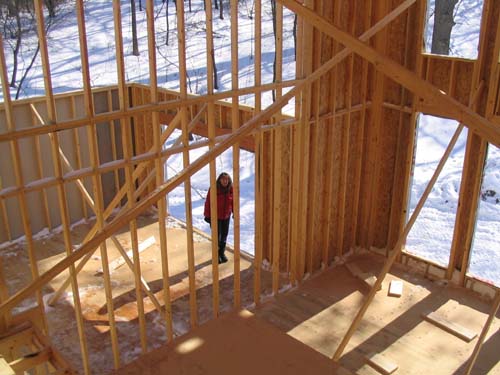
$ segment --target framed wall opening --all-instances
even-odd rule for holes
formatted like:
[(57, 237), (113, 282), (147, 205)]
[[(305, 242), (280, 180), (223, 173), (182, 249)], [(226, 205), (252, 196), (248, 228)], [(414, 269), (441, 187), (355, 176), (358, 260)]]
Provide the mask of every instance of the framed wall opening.
[(479, 277), (493, 283), (497, 286), (500, 286), (500, 243), (497, 238), (500, 232), (500, 149), (492, 145), (489, 145), (484, 171), (476, 220), (474, 235), (469, 263), (468, 271), (471, 276)]
[[(463, 58), (473, 59), (477, 58), (481, 20), (481, 15), (483, 11), (483, 0), (454, 0), (450, 1), (446, 0), (429, 0), (427, 4), (427, 14), (424, 38), (425, 46), (425, 52), (446, 55)], [(436, 24), (436, 20), (440, 20), (440, 25)]]
[[(463, 129), (461, 134), (425, 204), (406, 240), (405, 251), (412, 254), (443, 266), (448, 265), (455, 221), (467, 136), (467, 129)], [(408, 211), (411, 215), (434, 172), (450, 140), (458, 125), (457, 121), (420, 114), (418, 121), (417, 136), (409, 204)]]

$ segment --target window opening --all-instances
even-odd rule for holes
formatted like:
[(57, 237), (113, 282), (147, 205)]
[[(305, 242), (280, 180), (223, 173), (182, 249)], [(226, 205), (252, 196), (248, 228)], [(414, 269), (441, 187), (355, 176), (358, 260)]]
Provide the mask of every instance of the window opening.
[(476, 59), (479, 42), (479, 37), (481, 20), (483, 5), (483, 0), (429, 0), (428, 4), (425, 35), (425, 52), (430, 53), (472, 59)]
[[(453, 234), (464, 158), (467, 134), (468, 129), (464, 128), (441, 173), (407, 238), (405, 251), (444, 266), (448, 265)], [(411, 190), (410, 194), (409, 211), (411, 215), (431, 178), (458, 125), (457, 121), (426, 115), (420, 115), (419, 119)]]
[(500, 232), (500, 149), (490, 144), (483, 174), (483, 179), (480, 194), (480, 198), (469, 265), (468, 271), (470, 275), (478, 277), (494, 283), (496, 286), (500, 286), (500, 242), (497, 240)]

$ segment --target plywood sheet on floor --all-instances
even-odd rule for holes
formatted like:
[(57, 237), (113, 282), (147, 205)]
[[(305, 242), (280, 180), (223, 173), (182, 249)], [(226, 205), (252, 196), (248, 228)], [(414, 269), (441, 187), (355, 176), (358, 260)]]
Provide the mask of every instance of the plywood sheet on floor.
[(311, 374), (320, 375), (348, 374), (348, 372), (340, 370), (337, 364), (305, 345), (257, 318), (251, 313), (246, 310), (232, 312), (198, 327), (186, 335), (175, 340), (171, 343), (151, 353), (115, 372), (116, 375), (140, 374), (145, 375), (168, 374), (189, 374), (210, 375), (214, 374), (263, 375), (274, 375), (278, 374), (297, 375)]
[[(421, 316), (422, 312), (437, 311), (447, 319), (471, 330), (480, 333), (490, 311), (490, 305), (475, 294), (462, 288), (447, 286), (442, 282), (434, 282), (401, 265), (395, 265), (384, 281), (382, 290), (378, 292), (346, 349), (340, 363), (357, 374), (364, 375), (378, 373), (366, 364), (365, 356), (371, 353), (378, 353), (398, 365), (397, 374), (420, 374), (424, 373), (443, 374), (463, 373), (468, 359), (474, 348), (477, 338), (468, 343), (424, 320)], [(369, 290), (365, 283), (353, 276), (344, 265), (337, 265), (312, 278), (296, 289), (280, 296), (255, 310), (257, 316), (266, 320), (285, 332), (331, 358), (340, 343)], [(500, 339), (499, 334), (500, 323), (497, 315), (486, 341), (483, 355), (478, 361), (473, 374), (500, 374), (500, 351), (493, 351)], [(363, 272), (372, 272), (377, 275), (383, 264), (384, 258), (374, 254), (364, 253), (350, 258)], [(403, 294), (399, 299), (388, 295), (388, 288), (391, 280), (402, 280), (404, 285)]]
[[(109, 331), (110, 327), (104, 291), (103, 277), (98, 271), (102, 266), (100, 250), (98, 249), (77, 277), (83, 314), (85, 334), (89, 351), (91, 367), (99, 374), (106, 374), (113, 370), (113, 361)], [(119, 345), (121, 364), (129, 363), (141, 355), (138, 324), (138, 314), (133, 273), (126, 264), (111, 272), (112, 293)], [(179, 336), (190, 330), (189, 280), (186, 245), (187, 241), (186, 230), (175, 221), (169, 221), (167, 229), (168, 253), (174, 335)], [(45, 307), (49, 329), (49, 335), (56, 348), (60, 350), (76, 369), (83, 373), (71, 286), (66, 291), (55, 305)], [(140, 216), (137, 221), (139, 242), (154, 238), (156, 242), (140, 253), (142, 275), (161, 305), (164, 305), (158, 221), (155, 216)], [(198, 321), (202, 324), (213, 317), (211, 243), (209, 239), (195, 233), (194, 238), (196, 292)], [(25, 242), (18, 242), (0, 252), (4, 262), (5, 274), (11, 296), (31, 281)], [(65, 257), (62, 233), (48, 233), (36, 237), (34, 243), (40, 274)], [(148, 351), (166, 344), (167, 338), (164, 316), (160, 315), (149, 298), (143, 294), (148, 346)], [(227, 312), (233, 308), (234, 280), (233, 252), (227, 251), (228, 262), (218, 266), (219, 274), (220, 312)], [(241, 303), (243, 307), (253, 304), (253, 268), (250, 261), (242, 256), (240, 265), (241, 273)], [(72, 228), (72, 244), (79, 245), (94, 223), (90, 220)], [(43, 290), (45, 303), (69, 275), (64, 272), (52, 280)], [(131, 248), (129, 231), (127, 226), (115, 235), (126, 251)], [(119, 258), (120, 254), (111, 240), (106, 241), (109, 262)], [(270, 275), (262, 270), (262, 288), (264, 294), (270, 293)], [(22, 309), (34, 304), (34, 297), (23, 302)]]

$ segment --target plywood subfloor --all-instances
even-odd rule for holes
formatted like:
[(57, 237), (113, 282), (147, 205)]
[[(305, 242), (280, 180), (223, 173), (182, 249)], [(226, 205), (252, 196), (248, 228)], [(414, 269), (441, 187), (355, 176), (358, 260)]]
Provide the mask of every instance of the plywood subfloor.
[[(392, 269), (341, 359), (341, 365), (360, 375), (379, 374), (365, 363), (365, 356), (370, 353), (379, 353), (387, 360), (397, 365), (396, 374), (462, 374), (477, 339), (467, 343), (424, 320), (421, 313), (437, 311), (447, 319), (479, 334), (490, 310), (489, 304), (470, 291), (449, 286), (423, 278), (420, 274), (399, 265)], [(256, 308), (253, 304), (253, 270), (249, 261), (242, 258), (241, 267), (242, 306), (252, 311), (257, 317), (322, 354), (327, 358), (331, 358), (369, 289), (364, 282), (350, 273), (345, 265), (337, 265), (307, 280), (298, 288), (270, 299), (270, 274), (263, 270), (262, 291), (269, 301)], [(86, 336), (93, 373), (106, 374), (113, 370), (108, 320), (102, 277), (97, 271), (101, 266), (100, 254), (98, 250), (78, 277)], [(132, 273), (125, 264), (112, 273), (113, 298), (118, 334), (121, 365), (129, 364), (141, 355), (135, 287)], [(169, 227), (167, 231), (173, 318), (175, 334), (179, 337), (190, 329), (186, 239), (186, 231), (180, 227)], [(58, 350), (82, 373), (73, 299), (69, 290), (54, 307), (45, 306), (51, 339)], [(200, 325), (212, 319), (212, 270), (210, 241), (203, 237), (195, 235), (195, 254), (197, 295), (197, 309)], [(156, 243), (141, 253), (141, 268), (144, 277), (162, 305), (163, 304), (158, 229), (158, 223), (153, 216), (138, 218), (139, 243), (153, 237)], [(30, 281), (30, 272), (25, 242), (17, 242), (0, 250), (10, 294), (14, 293)], [(500, 374), (500, 323), (497, 315), (472, 374)], [(52, 233), (35, 241), (35, 250), (40, 272), (49, 268), (64, 256), (64, 244), (61, 234)], [(144, 297), (149, 352), (166, 344), (167, 339), (164, 321), (148, 298)], [(233, 257), (229, 252), (229, 262), (218, 267), (220, 274), (220, 311), (225, 315), (233, 309)], [(363, 272), (377, 274), (384, 261), (379, 255), (365, 253), (350, 257)], [(89, 222), (72, 228), (73, 245), (79, 244), (93, 223)], [(394, 279), (403, 280), (403, 293), (400, 298), (387, 296), (389, 282)], [(44, 290), (45, 302), (59, 286), (67, 275), (59, 275)], [(126, 227), (116, 236), (126, 249), (130, 249), (130, 234)], [(107, 241), (109, 260), (113, 261), (120, 255), (111, 241)], [(35, 301), (31, 298), (22, 304), (21, 309), (29, 307)], [(280, 286), (286, 288), (286, 281), (282, 280)]]
[(168, 374), (197, 374), (201, 375), (224, 374), (253, 375), (257, 374), (266, 375), (284, 374), (289, 375), (303, 375), (308, 374), (323, 375), (349, 375), (348, 371), (342, 369), (336, 364), (316, 351), (278, 330), (274, 327), (257, 318), (247, 310), (232, 312), (196, 328), (192, 331), (169, 344), (147, 355), (117, 371), (115, 375), (127, 375), (140, 374), (145, 375)]
[[(100, 250), (98, 248), (78, 276), (78, 283), (91, 368), (94, 374), (106, 374), (113, 370), (113, 363), (109, 330), (110, 326), (107, 311), (102, 273), (98, 273), (102, 266)], [(141, 350), (135, 287), (133, 273), (126, 264), (111, 273), (113, 301), (118, 337), (121, 365), (127, 364), (141, 355)], [(168, 254), (174, 336), (180, 336), (190, 329), (189, 279), (186, 245), (186, 231), (175, 221), (170, 221), (167, 230)], [(68, 287), (60, 300), (53, 306), (45, 306), (51, 340), (57, 349), (83, 374), (83, 369), (71, 287)], [(154, 215), (141, 217), (137, 220), (139, 243), (154, 240), (154, 244), (140, 253), (142, 275), (160, 303), (164, 306), (158, 222)], [(194, 238), (196, 296), (198, 323), (201, 324), (213, 318), (211, 244), (210, 240), (195, 233)], [(11, 296), (31, 280), (26, 244), (20, 241), (0, 250), (4, 265), (4, 271)], [(61, 233), (47, 233), (37, 237), (34, 244), (40, 273), (44, 272), (64, 257), (64, 242)], [(160, 315), (148, 297), (143, 295), (147, 334), (148, 352), (167, 343), (167, 334), (164, 316)], [(229, 262), (218, 266), (219, 274), (220, 312), (227, 312), (233, 309), (234, 271), (233, 253), (227, 251)], [(249, 260), (241, 257), (241, 302), (243, 307), (253, 304), (253, 269)], [(68, 276), (67, 271), (53, 279), (43, 290), (45, 304)], [(77, 246), (94, 223), (91, 221), (72, 227), (72, 243)], [(130, 233), (128, 226), (115, 236), (126, 250), (130, 249)], [(121, 256), (111, 240), (106, 242), (110, 263)], [(263, 270), (262, 277), (263, 294), (270, 294), (270, 276)], [(16, 312), (34, 305), (35, 299), (31, 298), (24, 301)]]
[[(360, 375), (380, 374), (366, 363), (365, 356), (371, 353), (379, 353), (388, 361), (399, 366), (394, 374), (463, 374), (467, 361), (475, 346), (478, 337), (468, 343), (424, 320), (421, 314), (436, 311), (448, 320), (479, 334), (490, 312), (491, 306), (470, 291), (429, 280), (401, 265), (395, 265), (384, 281), (382, 290), (378, 292), (340, 360), (341, 365)], [(278, 297), (255, 310), (256, 316), (274, 325), (282, 331), (331, 358), (360, 307), (364, 297), (370, 291), (365, 283), (352, 275), (345, 265), (338, 265), (306, 281), (296, 289)], [(497, 314), (472, 374), (500, 374), (500, 322)], [(366, 253), (353, 256), (348, 260), (357, 265), (362, 271), (377, 274), (385, 260), (378, 255)], [(403, 280), (403, 292), (401, 298), (388, 296), (390, 280)]]

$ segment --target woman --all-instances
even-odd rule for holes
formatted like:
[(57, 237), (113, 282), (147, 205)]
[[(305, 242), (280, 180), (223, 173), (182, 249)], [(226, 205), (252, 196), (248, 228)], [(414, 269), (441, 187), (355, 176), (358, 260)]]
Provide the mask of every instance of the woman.
[[(226, 173), (224, 172), (219, 175), (216, 182), (217, 192), (218, 242), (218, 263), (224, 263), (228, 261), (227, 257), (225, 255), (226, 242), (229, 230), (230, 217), (233, 212), (233, 190), (231, 177)], [(204, 210), (204, 217), (206, 222), (210, 224), (211, 219), (210, 198), (210, 188), (205, 201)]]

